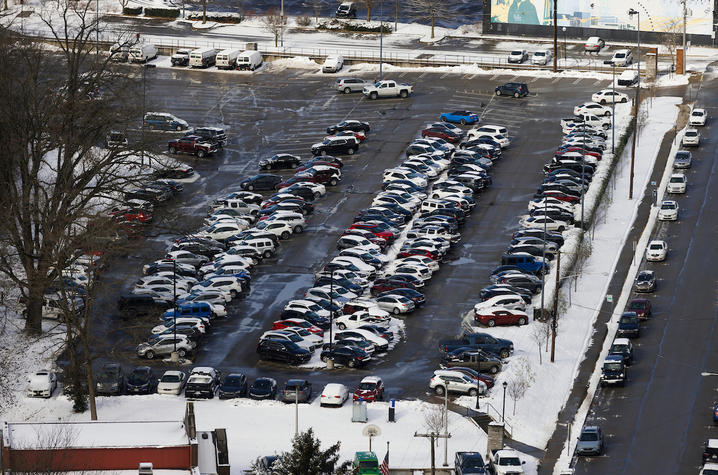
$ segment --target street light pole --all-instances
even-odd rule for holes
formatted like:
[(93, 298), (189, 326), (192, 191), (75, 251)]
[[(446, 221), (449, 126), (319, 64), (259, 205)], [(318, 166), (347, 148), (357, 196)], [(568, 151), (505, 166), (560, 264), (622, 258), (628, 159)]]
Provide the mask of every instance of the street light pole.
[(687, 21), (687, 15), (686, 0), (681, 1), (683, 8), (683, 34), (682, 38), (683, 54), (683, 74), (686, 75), (686, 49), (687, 43), (686, 39)]
[(567, 55), (567, 43), (566, 32), (567, 30), (565, 26), (562, 28), (564, 39), (564, 67), (566, 67)]
[(502, 422), (504, 422), (505, 418), (505, 411), (506, 393), (506, 389), (508, 384), (505, 380), (502, 385), (503, 387), (503, 393), (502, 412)]
[(480, 408), (480, 406), (479, 402), (480, 402), (479, 398), (480, 392), (480, 388), (481, 380), (477, 378), (476, 398), (476, 408), (477, 412)]
[(612, 104), (612, 154), (615, 154), (615, 83), (615, 67), (616, 67), (614, 62), (612, 62), (612, 89), (614, 101), (613, 99)]
[(640, 12), (631, 8), (628, 12), (629, 16), (637, 15), (637, 62), (638, 80), (636, 90), (636, 100), (634, 110), (634, 126), (632, 142), (632, 148), (629, 181), (629, 200), (633, 199), (634, 166), (635, 162), (635, 147), (638, 130), (637, 117), (640, 105), (640, 61)]
[(556, 73), (557, 71), (558, 42), (557, 11), (557, 0), (553, 0), (553, 21), (554, 27), (553, 31), (554, 35), (553, 41), (554, 47), (553, 68), (553, 72)]
[(177, 344), (176, 321), (178, 311), (177, 306), (176, 278), (176, 260), (174, 259), (172, 260), (173, 264), (173, 336), (174, 346), (173, 357), (177, 358)]
[(280, 46), (282, 47), (284, 46), (283, 41), (284, 28), (285, 24), (284, 9), (284, 0), (281, 0), (280, 9), (281, 24), (280, 37)]
[[(543, 318), (544, 308), (545, 272), (542, 268), (541, 277), (541, 307), (540, 318)], [(544, 219), (543, 234), (543, 242), (542, 257), (542, 261), (545, 262), (546, 240), (547, 228), (547, 224), (546, 219)], [(547, 200), (544, 195), (544, 216), (547, 216)]]
[(448, 466), (448, 393), (449, 381), (446, 381), (446, 385), (444, 393), (444, 455), (444, 460), (443, 465), (444, 467)]
[(380, 3), (380, 14), (379, 12), (380, 18), (380, 60), (379, 79), (383, 81), (383, 15), (383, 0)]
[(295, 386), (295, 438), (298, 434), (298, 396), (299, 388)]

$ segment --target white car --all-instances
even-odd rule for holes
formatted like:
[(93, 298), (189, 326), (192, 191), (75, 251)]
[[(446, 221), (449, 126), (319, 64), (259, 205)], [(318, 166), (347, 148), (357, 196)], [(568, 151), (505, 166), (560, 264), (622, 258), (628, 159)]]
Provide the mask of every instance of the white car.
[[(411, 265), (413, 264), (405, 264), (398, 266), (394, 266), (392, 270), (386, 273), (387, 276), (400, 275), (406, 275), (414, 277), (421, 280), (423, 282), (430, 280), (432, 276), (432, 273), (428, 267), (421, 264)], [(415, 285), (419, 287), (419, 281)]]
[(604, 40), (596, 36), (592, 36), (587, 39), (584, 45), (584, 51), (591, 52), (599, 52), (605, 45)]
[(547, 49), (542, 49), (534, 52), (531, 59), (531, 63), (535, 65), (546, 65), (552, 60), (553, 56), (551, 50)]
[(317, 301), (328, 300), (334, 300), (338, 304), (342, 304), (347, 302), (353, 298), (357, 298), (356, 294), (349, 292), (350, 296), (344, 296), (339, 293), (339, 288), (337, 285), (333, 290), (333, 295), (328, 287), (314, 287), (307, 290), (304, 295), (305, 299)]
[(152, 334), (159, 334), (164, 332), (172, 328), (175, 321), (177, 325), (183, 324), (190, 325), (204, 335), (206, 331), (206, 327), (203, 320), (198, 317), (178, 317), (175, 319), (171, 319), (164, 323), (154, 327), (151, 331)]
[(693, 126), (705, 126), (708, 117), (708, 113), (705, 109), (697, 108), (692, 110), (689, 120), (689, 124)]
[(334, 321), (339, 329), (340, 330), (352, 329), (357, 328), (363, 325), (378, 323), (378, 319), (365, 311), (360, 311), (347, 315), (343, 315), (334, 319)]
[(503, 449), (497, 451), (490, 456), (489, 460), (489, 464), (492, 469), (492, 472), (496, 475), (524, 475), (523, 465), (525, 462), (520, 460), (519, 453), (514, 450), (508, 449)]
[(374, 345), (375, 349), (379, 353), (386, 351), (388, 348), (389, 342), (385, 339), (368, 330), (356, 328), (336, 332), (336, 338), (339, 339), (348, 338), (360, 338)]
[(27, 397), (35, 397), (50, 398), (57, 386), (57, 379), (55, 373), (49, 370), (41, 370), (29, 375), (27, 382), (26, 393)]
[(413, 301), (405, 297), (398, 295), (386, 295), (384, 296), (380, 296), (376, 298), (377, 305), (382, 309), (388, 312), (390, 312), (396, 315), (400, 314), (409, 313), (415, 309), (415, 305)]
[(268, 220), (264, 220), (259, 222), (254, 228), (262, 231), (273, 234), (283, 240), (289, 239), (293, 233), (293, 229), (291, 225), (287, 222), (274, 220), (272, 221)]
[(323, 388), (320, 398), (320, 407), (331, 405), (332, 406), (342, 406), (349, 396), (349, 392), (347, 386), (337, 383), (329, 383)]
[(678, 219), (679, 211), (679, 206), (677, 202), (672, 200), (664, 200), (661, 204), (661, 206), (658, 212), (658, 220), (663, 221), (675, 221)]
[(535, 217), (525, 217), (520, 222), (521, 226), (527, 229), (545, 229), (548, 231), (555, 231), (562, 232), (570, 227), (569, 223), (543, 216), (539, 216)]
[(611, 108), (605, 106), (594, 102), (588, 102), (575, 106), (573, 112), (574, 116), (577, 116), (585, 114), (591, 114), (597, 116), (604, 116), (606, 117), (611, 116)]
[(315, 302), (311, 300), (303, 299), (297, 299), (295, 300), (291, 300), (285, 305), (284, 310), (293, 310), (305, 313), (308, 312), (313, 312), (321, 317), (330, 318), (330, 312), (320, 306)]
[(231, 276), (216, 276), (218, 277), (213, 277), (197, 284), (193, 290), (208, 289), (218, 290), (228, 292), (233, 299), (242, 292), (241, 281), (235, 277)]
[(435, 370), (433, 376), (430, 381), (429, 386), (438, 396), (443, 396), (446, 392), (464, 394), (475, 397), (477, 394), (482, 394), (486, 392), (486, 384), (479, 380), (475, 380), (462, 372), (457, 370), (445, 369), (447, 370)]
[(322, 67), (322, 72), (326, 73), (330, 73), (337, 72), (342, 69), (344, 62), (343, 56), (339, 55), (330, 55), (326, 57), (326, 58), (324, 63)]
[(691, 128), (687, 129), (682, 139), (682, 146), (699, 146), (700, 142), (700, 134), (697, 129)]
[(133, 288), (131, 292), (135, 294), (155, 294), (160, 298), (172, 302), (176, 294), (177, 299), (186, 297), (189, 293), (182, 290), (174, 288), (170, 285), (169, 286), (161, 285), (152, 285), (150, 286)]
[(212, 227), (217, 225), (221, 223), (233, 222), (241, 225), (250, 226), (254, 219), (248, 219), (248, 216), (237, 216), (229, 214), (217, 212), (215, 211), (209, 216), (205, 218), (203, 222), (206, 227)]
[(540, 199), (531, 200), (528, 205), (528, 210), (531, 211), (538, 208), (554, 208), (558, 207), (567, 211), (572, 212), (575, 205), (552, 197), (538, 198)]
[(627, 95), (623, 93), (619, 92), (615, 92), (611, 89), (604, 89), (595, 93), (591, 96), (591, 100), (596, 103), (600, 104), (623, 103), (627, 103), (629, 99)]
[(511, 310), (515, 310), (526, 311), (526, 305), (524, 301), (520, 296), (514, 295), (498, 295), (478, 303), (474, 306), (474, 310), (485, 309), (492, 307), (500, 307)]
[(407, 180), (418, 186), (424, 188), (429, 184), (426, 176), (410, 169), (402, 168), (393, 168), (384, 171), (383, 176), (383, 182), (386, 183), (399, 180)]
[(526, 61), (529, 56), (527, 50), (514, 50), (509, 53), (508, 58), (508, 63), (516, 63), (520, 64)]
[(305, 339), (295, 333), (284, 330), (271, 330), (261, 334), (260, 341), (267, 339), (284, 340), (294, 342), (298, 346), (311, 352), (315, 350), (319, 346), (314, 342)]
[(158, 394), (163, 394), (180, 395), (186, 383), (187, 378), (185, 373), (181, 371), (168, 370), (164, 372), (158, 383), (157, 390)]
[(355, 257), (349, 256), (337, 256), (330, 262), (339, 264), (346, 268), (350, 268), (352, 270), (358, 271), (359, 275), (363, 274), (366, 276), (374, 275), (376, 272), (375, 268), (365, 263), (360, 259)]
[(203, 275), (216, 272), (219, 269), (225, 266), (229, 266), (240, 267), (244, 269), (248, 269), (252, 267), (253, 260), (244, 256), (228, 254), (221, 254), (212, 262), (201, 267), (199, 271)]
[(289, 224), (292, 228), (294, 233), (302, 233), (306, 225), (306, 221), (303, 215), (299, 213), (288, 211), (276, 211), (269, 216), (265, 221), (271, 222), (276, 221), (283, 222)]
[(395, 265), (399, 265), (403, 263), (420, 263), (428, 266), (431, 271), (434, 272), (438, 271), (440, 267), (439, 263), (427, 256), (423, 256), (415, 255), (395, 260)]
[(503, 126), (487, 124), (483, 124), (483, 125), (475, 127), (469, 131), (469, 134), (478, 132), (479, 133), (489, 133), (502, 135), (507, 138), (509, 138), (509, 134), (507, 128)]
[(663, 261), (667, 258), (668, 247), (666, 242), (661, 240), (652, 240), (648, 245), (646, 251), (646, 261), (658, 262)]
[(686, 192), (687, 184), (687, 179), (685, 175), (681, 173), (672, 174), (669, 180), (667, 187), (667, 192), (671, 194), (681, 194)]
[(134, 285), (135, 288), (151, 288), (154, 286), (167, 286), (171, 287), (174, 285), (180, 292), (189, 292), (192, 286), (190, 282), (178, 279), (173, 281), (172, 276), (165, 276), (153, 275), (139, 279)]
[(222, 221), (217, 223), (202, 230), (197, 233), (200, 236), (216, 240), (221, 241), (240, 233), (249, 227), (245, 221), (241, 220), (243, 222), (231, 221)]
[(310, 332), (308, 329), (299, 327), (286, 327), (281, 330), (282, 331), (293, 333), (305, 340), (313, 344), (317, 348), (325, 342), (323, 337), (317, 334)]
[(501, 148), (503, 149), (507, 148), (510, 144), (509, 138), (501, 134), (486, 132), (470, 131), (467, 138), (469, 141), (485, 137), (487, 137), (499, 143)]

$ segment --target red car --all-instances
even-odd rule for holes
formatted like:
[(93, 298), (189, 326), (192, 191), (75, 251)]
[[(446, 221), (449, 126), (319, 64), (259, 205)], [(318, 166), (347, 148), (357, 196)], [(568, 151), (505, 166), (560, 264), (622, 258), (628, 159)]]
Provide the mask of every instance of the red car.
[(547, 197), (552, 197), (557, 199), (563, 201), (571, 203), (576, 203), (580, 201), (580, 197), (567, 194), (557, 190), (547, 190), (542, 193), (542, 196)]
[(492, 327), (496, 325), (524, 325), (528, 323), (528, 317), (526, 313), (518, 310), (511, 310), (503, 308), (491, 307), (487, 308), (481, 309), (475, 311), (475, 320), (480, 323)]
[(383, 229), (379, 224), (356, 222), (351, 225), (349, 229), (360, 229), (365, 230), (370, 232), (376, 236), (380, 237), (391, 243), (396, 238), (393, 232)]
[(385, 387), (381, 378), (376, 376), (367, 376), (362, 379), (359, 385), (354, 389), (353, 398), (354, 401), (361, 399), (368, 402), (372, 402), (378, 400), (383, 400)]
[(403, 251), (398, 254), (397, 258), (404, 258), (414, 256), (424, 256), (429, 258), (435, 261), (439, 260), (439, 256), (438, 253), (429, 250), (416, 248), (411, 248)]
[(116, 221), (120, 223), (127, 223), (131, 224), (136, 223), (140, 223), (142, 224), (151, 222), (153, 218), (149, 212), (141, 210), (135, 209), (117, 209), (110, 212), (110, 215), (113, 216)]
[(332, 135), (327, 136), (322, 140), (324, 140), (330, 137), (341, 137), (345, 136), (352, 137), (356, 138), (359, 142), (363, 142), (366, 138), (365, 132), (359, 131), (353, 131), (348, 130), (342, 131), (336, 133)]
[(303, 166), (296, 169), (295, 173), (299, 173), (310, 169), (314, 166), (316, 165), (320, 165), (332, 167), (338, 169), (340, 168), (339, 164), (331, 162), (324, 161), (318, 160), (320, 161), (315, 161), (308, 163)]
[(385, 281), (378, 281), (371, 287), (370, 292), (373, 297), (383, 292), (394, 290), (400, 288), (408, 288), (414, 290), (416, 290), (415, 286), (410, 282), (406, 281), (394, 280), (389, 280)]
[(640, 319), (647, 319), (651, 317), (651, 304), (649, 300), (642, 298), (636, 298), (631, 301), (625, 311), (635, 312)]
[(313, 334), (321, 336), (325, 335), (322, 329), (312, 324), (305, 320), (301, 319), (292, 319), (288, 319), (276, 321), (273, 324), (272, 330), (279, 330), (284, 329), (290, 327), (298, 327), (303, 328)]
[(443, 127), (435, 126), (433, 127), (429, 127), (423, 130), (421, 134), (422, 138), (429, 137), (435, 137), (443, 139), (451, 143), (455, 143), (461, 141), (461, 136)]
[(556, 155), (561, 155), (566, 152), (577, 152), (586, 155), (592, 156), (596, 158), (597, 160), (601, 160), (602, 156), (602, 154), (585, 150), (579, 147), (569, 147), (567, 148), (559, 151)]

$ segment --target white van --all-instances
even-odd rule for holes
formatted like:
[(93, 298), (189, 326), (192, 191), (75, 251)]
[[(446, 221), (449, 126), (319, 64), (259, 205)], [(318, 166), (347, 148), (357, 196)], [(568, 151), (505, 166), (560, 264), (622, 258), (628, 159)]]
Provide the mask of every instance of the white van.
[(190, 53), (189, 66), (194, 68), (195, 67), (204, 68), (215, 65), (217, 53), (217, 50), (213, 48), (203, 48), (194, 50)]
[(158, 51), (156, 46), (152, 44), (142, 43), (130, 48), (129, 53), (129, 57), (131, 62), (136, 63), (143, 63), (148, 61), (157, 57)]
[(247, 50), (242, 52), (237, 58), (237, 69), (242, 70), (248, 70), (253, 71), (263, 64), (263, 59), (260, 53), (256, 51)]
[(227, 49), (219, 52), (216, 57), (216, 65), (218, 69), (235, 69), (237, 65), (237, 59), (242, 50), (235, 49)]

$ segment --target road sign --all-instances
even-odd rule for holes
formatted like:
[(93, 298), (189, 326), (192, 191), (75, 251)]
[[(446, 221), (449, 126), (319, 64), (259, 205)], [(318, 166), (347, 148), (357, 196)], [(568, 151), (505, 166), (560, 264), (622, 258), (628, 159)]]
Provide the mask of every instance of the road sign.
[(611, 294), (607, 294), (606, 297), (606, 301), (609, 303), (613, 303), (613, 296)]

